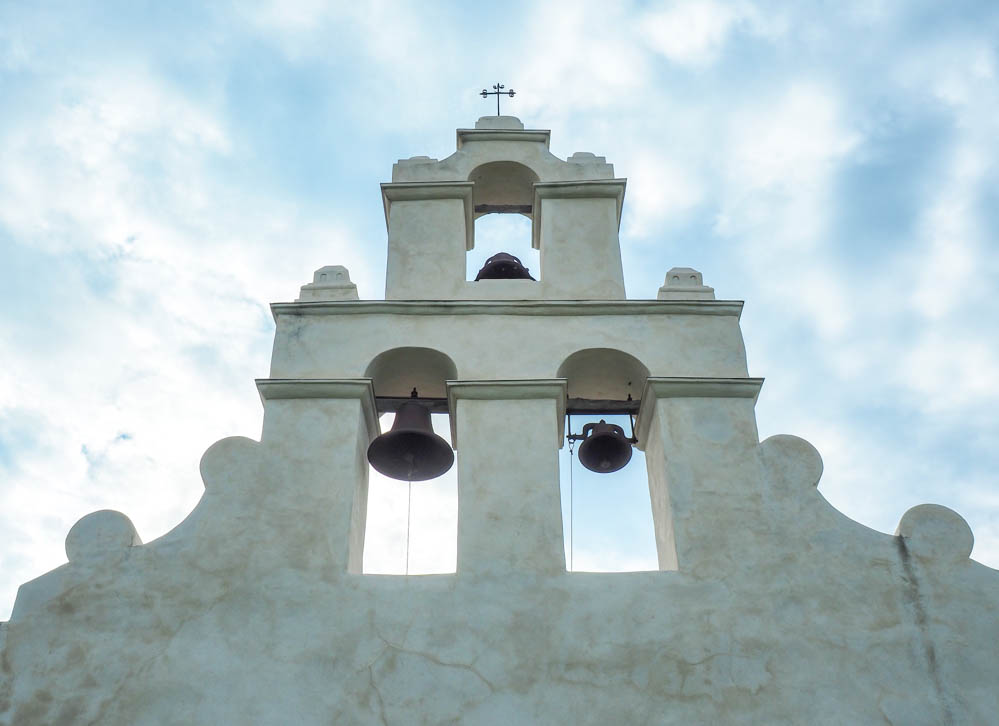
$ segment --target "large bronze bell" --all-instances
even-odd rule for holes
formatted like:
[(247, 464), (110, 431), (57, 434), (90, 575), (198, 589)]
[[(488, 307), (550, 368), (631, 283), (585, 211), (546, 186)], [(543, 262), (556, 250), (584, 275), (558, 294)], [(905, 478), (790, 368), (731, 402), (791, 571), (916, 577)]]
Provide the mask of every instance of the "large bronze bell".
[(399, 405), (391, 431), (377, 437), (368, 447), (367, 456), (369, 463), (379, 472), (391, 478), (412, 481), (422, 481), (436, 478), (450, 469), (454, 461), (454, 455), (450, 445), (433, 431), (430, 411), (417, 401), (407, 401)]
[(599, 423), (587, 423), (582, 430), (583, 441), (579, 449), (579, 461), (588, 469), (597, 473), (609, 473), (622, 469), (632, 458), (632, 441), (625, 436), (622, 426), (606, 423), (602, 418)]
[(476, 276), (475, 281), (486, 279), (527, 279), (534, 280), (527, 269), (518, 258), (508, 253), (500, 252), (487, 259), (485, 263)]

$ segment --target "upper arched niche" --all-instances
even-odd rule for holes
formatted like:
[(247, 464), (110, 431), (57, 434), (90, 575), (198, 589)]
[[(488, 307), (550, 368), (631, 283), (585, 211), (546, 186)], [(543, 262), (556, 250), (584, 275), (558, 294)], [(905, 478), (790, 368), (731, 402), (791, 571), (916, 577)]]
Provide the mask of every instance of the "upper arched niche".
[(373, 359), (365, 371), (365, 376), (372, 379), (375, 395), (389, 397), (408, 397), (415, 387), (420, 397), (445, 398), (447, 394), (445, 382), (449, 380), (457, 380), (457, 369), (452, 359), (445, 354), (433, 349), (420, 347), (400, 347), (383, 352)]
[(473, 211), (476, 218), (489, 213), (520, 213), (531, 218), (534, 193), (534, 184), (539, 181), (538, 175), (529, 167), (513, 161), (496, 161), (483, 164), (474, 168), (468, 176), (468, 180), (474, 183), (472, 196), (473, 200)]
[(590, 348), (578, 351), (569, 356), (558, 369), (557, 377), (567, 379), (568, 397), (607, 400), (627, 400), (630, 394), (634, 400), (640, 399), (646, 380), (649, 376), (649, 369), (632, 355), (618, 350), (607, 348)]

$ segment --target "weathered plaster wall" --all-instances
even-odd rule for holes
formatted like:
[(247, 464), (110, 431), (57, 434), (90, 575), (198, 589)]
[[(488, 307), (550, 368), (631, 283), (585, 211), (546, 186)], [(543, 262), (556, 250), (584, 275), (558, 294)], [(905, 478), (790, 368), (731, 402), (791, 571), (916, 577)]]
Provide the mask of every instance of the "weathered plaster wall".
[[(743, 377), (747, 375), (745, 348), (739, 325), (741, 303), (717, 301), (624, 301), (609, 303), (403, 303), (383, 302), (274, 305), (277, 327), (270, 374), (272, 378), (354, 378), (363, 376), (370, 362), (380, 353), (398, 347), (429, 347), (446, 354), (455, 362), (459, 379), (553, 378), (564, 360), (582, 348), (613, 348), (633, 355), (656, 376), (688, 376)], [(637, 399), (645, 381), (634, 381)]]
[[(724, 513), (691, 511), (690, 527), (738, 529), (731, 542), (741, 548), (722, 557), (692, 549), (675, 572), (600, 574), (507, 571), (409, 577), (349, 574), (346, 536), (330, 537), (348, 504), (329, 492), (352, 491), (355, 482), (334, 464), (324, 478), (277, 434), (263, 443), (229, 438), (209, 449), (203, 462), (206, 496), (189, 518), (168, 536), (139, 547), (116, 541), (22, 587), (12, 621), (1, 632), (0, 722), (7, 724), (443, 724), (763, 724), (990, 724), (999, 712), (995, 647), (999, 633), (999, 573), (969, 560), (970, 532), (951, 511), (929, 505), (907, 512), (895, 538), (870, 531), (834, 511), (814, 489), (821, 462), (807, 442), (780, 436), (741, 449), (718, 466), (716, 485), (744, 503)], [(356, 405), (343, 404), (345, 426), (359, 428)], [(104, 525), (120, 529), (118, 515), (108, 513)], [(334, 457), (342, 462), (356, 457), (344, 447)]]
[[(589, 197), (590, 241), (605, 262), (590, 292), (604, 302), (566, 302), (564, 291), (549, 285), (547, 299), (527, 303), (516, 286), (461, 288), (452, 297), (511, 298), (506, 302), (359, 302), (343, 268), (322, 268), (297, 304), (274, 305), (277, 327), (270, 379), (257, 381), (265, 410), (261, 441), (230, 437), (210, 446), (201, 463), (206, 492), (195, 510), (169, 534), (144, 545), (125, 515), (104, 510), (84, 517), (66, 538), (67, 564), (20, 587), (10, 623), (0, 624), (0, 724), (134, 726), (250, 724), (458, 724), (498, 726), (545, 724), (887, 724), (907, 726), (999, 723), (999, 573), (970, 560), (973, 538), (963, 518), (941, 506), (921, 505), (904, 514), (895, 537), (871, 531), (835, 511), (816, 490), (822, 460), (808, 442), (786, 435), (759, 442), (753, 406), (763, 380), (748, 377), (737, 303), (716, 301), (695, 270), (665, 286), (658, 301), (623, 301), (614, 200)], [(418, 347), (420, 381), (447, 398), (458, 455), (458, 573), (413, 577), (360, 575), (367, 495), (366, 447), (379, 432), (373, 378), (391, 382), (393, 395), (405, 395), (399, 356), (380, 353)], [(607, 383), (592, 390), (631, 391), (642, 402), (635, 429), (647, 462), (660, 572), (568, 574), (564, 568), (557, 450), (563, 440), (566, 395), (594, 378), (585, 361), (605, 361)], [(393, 169), (394, 183), (445, 184), (435, 204), (419, 212), (398, 186), (390, 223), (390, 289), (406, 292), (406, 274), (449, 275), (464, 285), (462, 264), (436, 265), (418, 250), (446, 239), (448, 260), (459, 260), (466, 244), (472, 185), (464, 181), (482, 162), (515, 161), (544, 181), (613, 180), (611, 165), (586, 153), (562, 162), (547, 151), (548, 132), (525, 131), (503, 117), (458, 132), (458, 152), (447, 160), (411, 159)], [(576, 201), (556, 201), (541, 217), (542, 254), (547, 240), (561, 240), (562, 282), (586, 285), (592, 269), (569, 257)], [(433, 296), (434, 287), (415, 285), (413, 298)]]

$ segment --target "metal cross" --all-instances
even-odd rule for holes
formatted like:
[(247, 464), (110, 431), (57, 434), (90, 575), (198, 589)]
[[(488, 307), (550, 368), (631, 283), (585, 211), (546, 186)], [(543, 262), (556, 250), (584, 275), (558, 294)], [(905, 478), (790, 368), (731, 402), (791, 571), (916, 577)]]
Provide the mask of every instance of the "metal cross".
[(500, 116), (500, 103), (499, 99), (500, 95), (507, 95), (512, 98), (515, 94), (515, 90), (511, 89), (508, 91), (503, 91), (504, 85), (498, 83), (492, 86), (493, 91), (482, 90), (480, 94), (483, 98), (488, 98), (489, 95), (495, 95), (497, 104), (497, 116)]

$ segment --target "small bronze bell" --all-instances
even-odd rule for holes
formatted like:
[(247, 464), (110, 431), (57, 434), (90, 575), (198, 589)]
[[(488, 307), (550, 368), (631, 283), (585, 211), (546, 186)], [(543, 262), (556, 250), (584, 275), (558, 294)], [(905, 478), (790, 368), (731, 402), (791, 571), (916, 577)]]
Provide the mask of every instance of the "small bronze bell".
[(630, 461), (633, 452), (631, 440), (626, 437), (621, 426), (606, 423), (602, 418), (599, 423), (587, 423), (582, 430), (583, 441), (579, 449), (579, 460), (585, 468), (598, 473), (610, 473), (621, 469)]
[(454, 461), (454, 455), (451, 447), (446, 440), (434, 433), (429, 409), (413, 399), (400, 405), (391, 430), (377, 437), (368, 447), (367, 456), (369, 463), (379, 472), (391, 478), (406, 481), (422, 481), (436, 478), (450, 469)]
[(486, 279), (534, 279), (518, 258), (510, 254), (501, 252), (489, 257), (476, 276), (475, 281)]

